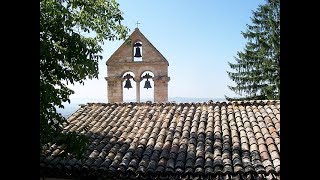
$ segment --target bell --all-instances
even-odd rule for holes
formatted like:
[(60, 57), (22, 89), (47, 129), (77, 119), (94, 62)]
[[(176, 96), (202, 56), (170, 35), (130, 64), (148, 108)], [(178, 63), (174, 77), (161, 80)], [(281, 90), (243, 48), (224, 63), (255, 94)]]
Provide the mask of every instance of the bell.
[(152, 88), (149, 80), (147, 79), (145, 83), (144, 88), (148, 88), (146, 89), (151, 88)]
[(136, 51), (134, 57), (143, 57), (141, 55), (140, 48), (138, 47), (136, 47)]
[(127, 78), (124, 88), (128, 88), (126, 89), (132, 88), (131, 81), (128, 79)]

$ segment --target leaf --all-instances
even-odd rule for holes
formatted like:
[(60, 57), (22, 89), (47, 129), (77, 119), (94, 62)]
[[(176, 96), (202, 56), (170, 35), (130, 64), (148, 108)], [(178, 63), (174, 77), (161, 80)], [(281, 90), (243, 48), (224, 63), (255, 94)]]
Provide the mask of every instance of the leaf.
[[(86, 138), (81, 136), (61, 134), (63, 124), (66, 120), (62, 115), (56, 112), (56, 107), (64, 108), (62, 102), (70, 102), (69, 96), (75, 92), (67, 87), (68, 83), (74, 84), (76, 82), (83, 84), (85, 79), (98, 78), (98, 63), (102, 58), (102, 49), (101, 45), (103, 41), (108, 39), (112, 40), (115, 38), (126, 39), (129, 29), (121, 24), (123, 17), (116, 1), (103, 0), (95, 1), (85, 1), (65, 0), (61, 1), (51, 0), (42, 0), (40, 3), (40, 103), (40, 149), (43, 149), (49, 143), (54, 142), (60, 144), (66, 143), (67, 147), (64, 154), (74, 153), (79, 155), (85, 148)], [(87, 37), (89, 32), (95, 37)]]

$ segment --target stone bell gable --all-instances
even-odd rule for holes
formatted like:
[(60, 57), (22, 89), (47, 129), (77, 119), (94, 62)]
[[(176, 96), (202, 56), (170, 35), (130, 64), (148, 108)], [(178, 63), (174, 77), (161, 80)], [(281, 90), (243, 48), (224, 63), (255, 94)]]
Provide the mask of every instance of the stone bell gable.
[(136, 83), (136, 96), (137, 102), (140, 102), (140, 83), (143, 79), (142, 78), (142, 74), (147, 71), (151, 71), (154, 75), (152, 79), (154, 82), (154, 102), (164, 102), (168, 101), (168, 83), (170, 79), (168, 76), (168, 69), (169, 63), (166, 59), (151, 43), (140, 31), (137, 27), (134, 31), (130, 36), (111, 56), (106, 62), (107, 68), (107, 77), (105, 78), (108, 82), (108, 102), (123, 102), (123, 83), (121, 83), (125, 80), (123, 77), (126, 72), (131, 72), (135, 75), (133, 79)]
[(134, 62), (133, 57), (134, 55), (133, 46), (135, 42), (142, 42), (143, 56), (143, 62), (148, 63), (154, 63), (163, 64), (169, 66), (169, 62), (166, 59), (151, 43), (140, 31), (137, 27), (135, 30), (125, 42), (115, 51), (107, 61), (106, 64), (108, 66), (117, 64), (122, 63), (132, 63)]

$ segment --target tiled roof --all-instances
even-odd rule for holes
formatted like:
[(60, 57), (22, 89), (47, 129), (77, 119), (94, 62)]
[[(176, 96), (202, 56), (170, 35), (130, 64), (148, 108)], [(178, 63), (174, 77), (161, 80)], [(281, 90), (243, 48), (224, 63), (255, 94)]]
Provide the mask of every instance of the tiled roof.
[(90, 103), (80, 108), (67, 119), (71, 123), (65, 127), (65, 131), (76, 131), (89, 137), (90, 142), (83, 161), (73, 158), (62, 158), (57, 156), (64, 149), (53, 144), (40, 158), (40, 166), (41, 174), (47, 176), (75, 177), (80, 176), (114, 178), (137, 179), (204, 179), (280, 179), (280, 100), (266, 101), (209, 102), (203, 103), (120, 103), (116, 104)]

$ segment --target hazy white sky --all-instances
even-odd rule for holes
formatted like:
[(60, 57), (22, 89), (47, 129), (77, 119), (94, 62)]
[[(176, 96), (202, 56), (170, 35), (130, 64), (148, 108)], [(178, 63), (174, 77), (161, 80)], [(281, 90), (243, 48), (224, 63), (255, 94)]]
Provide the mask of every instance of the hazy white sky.
[[(227, 85), (235, 85), (228, 76), (226, 71), (232, 71), (229, 67), (227, 62), (235, 62), (234, 58), (238, 51), (242, 51), (246, 41), (240, 33), (246, 30), (246, 24), (251, 24), (252, 11), (266, 2), (262, 0), (224, 1), (212, 0), (195, 1), (193, 0), (179, 0), (171, 1), (167, 0), (157, 1), (137, 0), (133, 1), (123, 0), (119, 0), (120, 10), (124, 12), (123, 16), (125, 20), (121, 22), (131, 30), (129, 34), (133, 33), (137, 21), (140, 21), (139, 29), (169, 62), (169, 76), (171, 79), (169, 83), (169, 97), (223, 98), (225, 95), (233, 97), (237, 95), (228, 89)], [(104, 78), (107, 74), (106, 61), (112, 54), (124, 41), (107, 42), (103, 46), (103, 59), (99, 64), (99, 79), (85, 81), (85, 85), (68, 86), (76, 92), (70, 96), (71, 100), (80, 98), (95, 99), (101, 99), (107, 103), (107, 83)], [(124, 91), (124, 100), (135, 99), (135, 88)], [(148, 90), (141, 88), (141, 98), (153, 98), (153, 88)]]

